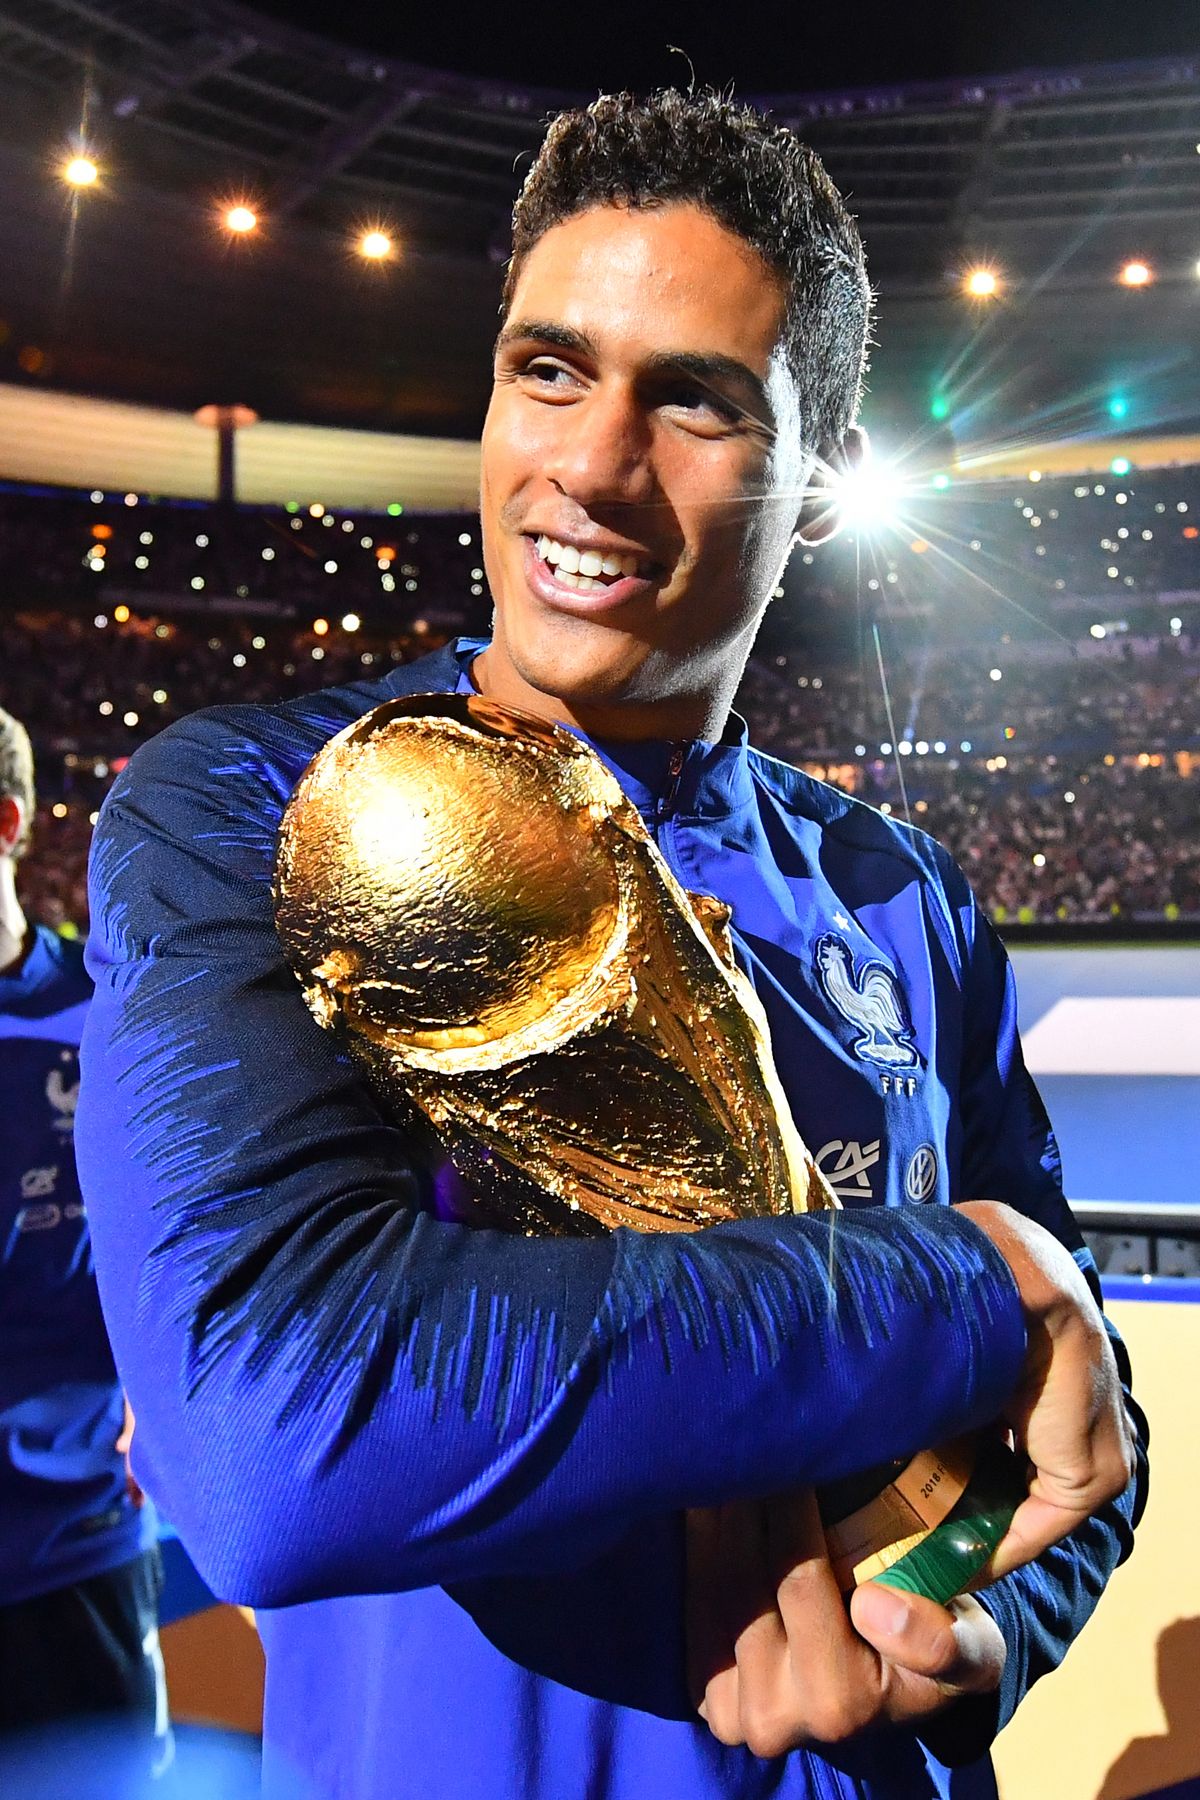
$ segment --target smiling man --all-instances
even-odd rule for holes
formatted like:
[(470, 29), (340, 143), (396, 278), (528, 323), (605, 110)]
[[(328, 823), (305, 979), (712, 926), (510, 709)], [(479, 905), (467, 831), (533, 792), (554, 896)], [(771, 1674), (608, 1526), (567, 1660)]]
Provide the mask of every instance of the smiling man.
[[(556, 120), (520, 196), (482, 458), (482, 518), (495, 630), (386, 677), (281, 706), (220, 708), (174, 726), (137, 754), (104, 808), (93, 863), (93, 1005), (85, 1046), (79, 1148), (109, 1325), (138, 1420), (136, 1467), (218, 1594), (257, 1605), (267, 1653), (267, 1784), (327, 1800), (688, 1800), (945, 1795), (988, 1794), (987, 1745), (1031, 1682), (1058, 1661), (1129, 1545), (1143, 1468), (1084, 1250), (1062, 1199), (1054, 1140), (1019, 1055), (1011, 977), (959, 873), (931, 842), (752, 750), (730, 703), (798, 526), (812, 539), (831, 528), (814, 470), (853, 460), (870, 301), (857, 231), (818, 162), (789, 132), (714, 96), (607, 97)], [(395, 694), (476, 691), (569, 725), (597, 746), (685, 886), (729, 903), (736, 949), (764, 1004), (787, 1100), (813, 1149), (877, 1145), (869, 1186), (829, 1229), (815, 1216), (726, 1223), (700, 1233), (530, 1240), (477, 1226), (463, 1185), (380, 1113), (345, 1057), (309, 1017), (274, 933), (270, 883), (280, 814), (310, 758), (340, 729)], [(846, 1609), (826, 1557), (810, 1489), (1001, 1416), (1019, 1437), (1035, 1475), (984, 1593), (943, 1608), (867, 1584)], [(886, 1023), (862, 1030), (867, 981), (887, 991)]]
[[(853, 419), (864, 360), (869, 296), (856, 232), (814, 158), (797, 145), (795, 202), (804, 201), (829, 263), (806, 296), (745, 239), (688, 199), (667, 196), (655, 206), (584, 205), (548, 149), (529, 179), (520, 207), (483, 446), (482, 506), (488, 579), (497, 610), (493, 644), (480, 660), (479, 683), (499, 698), (586, 725), (598, 736), (720, 739), (764, 609), (791, 550), (812, 453), (857, 455)], [(798, 381), (794, 364), (818, 357), (817, 339), (807, 339), (802, 295), (840, 337), (818, 404), (814, 376)]]

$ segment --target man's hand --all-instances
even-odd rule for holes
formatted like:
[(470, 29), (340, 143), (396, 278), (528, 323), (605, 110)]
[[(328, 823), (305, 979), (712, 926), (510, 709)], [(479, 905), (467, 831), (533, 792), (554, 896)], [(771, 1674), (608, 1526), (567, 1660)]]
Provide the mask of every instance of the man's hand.
[[(914, 1725), (962, 1697), (998, 1687), (1006, 1651), (1000, 1629), (976, 1600), (961, 1596), (946, 1607), (869, 1582), (855, 1591), (848, 1611), (832, 1574), (813, 1494), (804, 1492), (759, 1502), (744, 1502), (688, 1514), (688, 1670), (693, 1699), (717, 1739), (769, 1757), (807, 1743), (836, 1743), (879, 1722)], [(1020, 1293), (1028, 1334), (1025, 1366), (1004, 1418), (1031, 1467), (1029, 1494), (976, 1586), (982, 1586), (1038, 1556), (1124, 1490), (1134, 1470), (1135, 1436), (1124, 1406), (1115, 1359), (1098, 1309), (1072, 1257), (1050, 1233), (1004, 1204), (975, 1200), (959, 1207), (1005, 1257)]]
[(1021, 1380), (1004, 1416), (1032, 1469), (1028, 1496), (976, 1585), (983, 1586), (1042, 1553), (1125, 1489), (1134, 1472), (1136, 1437), (1124, 1405), (1116, 1361), (1099, 1311), (1073, 1258), (1049, 1232), (1004, 1204), (975, 1200), (956, 1207), (984, 1232), (1009, 1265), (1019, 1291), (1029, 1337)]
[(914, 1726), (965, 1696), (997, 1688), (1005, 1663), (1005, 1642), (995, 1622), (972, 1597), (959, 1597), (947, 1608), (870, 1582), (854, 1592), (849, 1614), (833, 1574), (813, 1493), (802, 1492), (766, 1501), (738, 1503), (688, 1514), (688, 1674), (693, 1702), (717, 1739), (769, 1758), (807, 1744), (836, 1744), (877, 1723)]

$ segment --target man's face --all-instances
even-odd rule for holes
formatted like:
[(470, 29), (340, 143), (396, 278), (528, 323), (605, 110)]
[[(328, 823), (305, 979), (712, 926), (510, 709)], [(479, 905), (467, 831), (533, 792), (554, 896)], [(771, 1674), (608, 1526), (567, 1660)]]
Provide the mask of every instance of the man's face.
[(693, 205), (641, 210), (602, 205), (575, 216), (543, 235), (524, 261), (497, 349), (493, 394), (483, 434), (481, 502), (485, 564), (497, 615), (494, 647), (488, 654), (489, 689), (511, 700), (544, 695), (636, 734), (647, 725), (646, 708), (665, 701), (684, 706), (718, 694), (727, 706), (762, 610), (788, 551), (804, 469), (793, 392), (780, 352), (786, 297), (783, 283), (749, 246)]

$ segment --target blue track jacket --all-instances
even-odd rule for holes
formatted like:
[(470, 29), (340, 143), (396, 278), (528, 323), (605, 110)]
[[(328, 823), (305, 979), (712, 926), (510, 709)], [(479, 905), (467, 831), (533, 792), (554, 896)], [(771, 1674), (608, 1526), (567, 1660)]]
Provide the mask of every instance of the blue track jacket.
[(336, 1044), (309, 1016), (273, 930), (270, 886), (279, 816), (308, 761), (343, 726), (396, 694), (469, 689), (474, 640), (373, 680), (275, 707), (220, 707), (176, 724), (140, 750), (112, 790), (97, 831), (92, 868), (94, 1003), (85, 1032), (78, 1144), (107, 1319), (138, 1422), (136, 1469), (217, 1593), (257, 1607), (268, 1658), (265, 1763), (269, 1792), (312, 1800), (759, 1800), (990, 1794), (986, 1745), (1031, 1682), (1059, 1660), (1130, 1543), (1139, 1484), (1060, 1547), (986, 1593), (1010, 1649), (1002, 1694), (959, 1704), (923, 1734), (883, 1733), (821, 1756), (807, 1750), (769, 1761), (718, 1744), (690, 1710), (684, 1682), (682, 1510), (833, 1479), (992, 1419), (1012, 1390), (1025, 1349), (1021, 1309), (1007, 1265), (950, 1202), (979, 1196), (1007, 1201), (1045, 1223), (1087, 1261), (1061, 1193), (1056, 1145), (1019, 1053), (1013, 987), (1003, 953), (950, 859), (927, 838), (748, 748), (745, 741), (598, 745), (682, 884), (730, 903), (735, 947), (767, 1011), (777, 1063), (798, 1127), (847, 1206), (843, 1214), (727, 1223), (699, 1233), (528, 1240), (473, 1225), (442, 1171), (421, 1165)]

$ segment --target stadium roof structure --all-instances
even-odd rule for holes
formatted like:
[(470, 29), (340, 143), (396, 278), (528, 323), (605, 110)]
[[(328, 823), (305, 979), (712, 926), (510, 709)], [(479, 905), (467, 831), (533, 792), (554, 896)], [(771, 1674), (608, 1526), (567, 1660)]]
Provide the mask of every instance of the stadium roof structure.
[[(211, 399), (243, 400), (277, 419), (473, 435), (482, 416), (511, 204), (550, 113), (583, 97), (419, 68), (315, 36), (225, 0), (0, 0), (0, 378), (53, 383), (119, 398), (192, 406)], [(1088, 430), (1087, 414), (1118, 388), (1138, 396), (1130, 428), (1189, 428), (1200, 421), (1200, 57), (832, 93), (752, 96), (817, 147), (860, 218), (881, 300), (876, 401), (920, 414), (932, 391), (947, 393), (950, 428), (982, 435), (1025, 418), (1045, 435), (1047, 407), (1068, 431)], [(85, 141), (102, 169), (96, 189), (70, 197), (54, 177), (57, 161)], [(237, 243), (217, 226), (217, 207), (236, 198), (253, 205), (261, 228)], [(961, 276), (979, 261), (999, 272), (1000, 297), (988, 306), (963, 301)], [(372, 223), (386, 227), (399, 254), (368, 267), (349, 246)], [(1156, 277), (1137, 293), (1116, 287), (1116, 270), (1135, 257)]]

